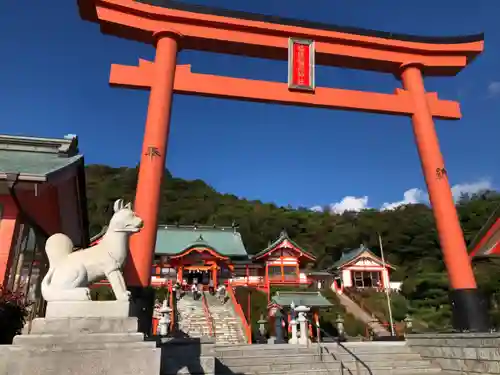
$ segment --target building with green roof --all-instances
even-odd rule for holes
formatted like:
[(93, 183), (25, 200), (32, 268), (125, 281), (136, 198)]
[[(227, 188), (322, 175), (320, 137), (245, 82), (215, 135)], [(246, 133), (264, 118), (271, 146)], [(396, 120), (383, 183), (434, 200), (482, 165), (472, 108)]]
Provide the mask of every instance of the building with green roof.
[(64, 233), (70, 237), (75, 247), (86, 247), (89, 242), (86, 192), (85, 181), (84, 159), (78, 148), (78, 138), (72, 134), (61, 138), (46, 138), (19, 136), (0, 135), (0, 247), (9, 250), (0, 252), (0, 285), (16, 290), (20, 285), (18, 280), (26, 279), (30, 281), (23, 291), (30, 296), (33, 289), (37, 289), (39, 278), (31, 275), (44, 275), (37, 267), (44, 265), (42, 253), (45, 240), (54, 233)]
[(211, 280), (215, 283), (230, 280), (233, 285), (248, 285), (264, 289), (268, 288), (270, 284), (284, 284), (291, 285), (308, 283), (308, 279), (302, 269), (308, 264), (315, 261), (315, 256), (298, 245), (283, 231), (278, 238), (265, 249), (253, 256), (249, 256), (245, 247), (241, 234), (236, 227), (163, 225), (158, 227), (155, 251), (155, 263), (153, 267), (153, 284), (163, 284), (167, 279), (183, 281), (190, 283), (196, 279), (206, 285)]
[(196, 281), (207, 285), (211, 279), (216, 284), (221, 281), (225, 281), (231, 278), (234, 267), (233, 262), (248, 262), (250, 259), (243, 242), (241, 235), (235, 227), (199, 226), (163, 225), (158, 227), (155, 251), (155, 265), (153, 265), (153, 283), (163, 283), (167, 279), (180, 281), (184, 280), (189, 284)]
[(344, 250), (340, 259), (335, 262), (329, 270), (340, 282), (339, 288), (355, 288), (359, 289), (368, 288), (390, 288), (390, 271), (396, 268), (374, 253), (362, 244), (359, 248), (353, 249), (348, 249)]

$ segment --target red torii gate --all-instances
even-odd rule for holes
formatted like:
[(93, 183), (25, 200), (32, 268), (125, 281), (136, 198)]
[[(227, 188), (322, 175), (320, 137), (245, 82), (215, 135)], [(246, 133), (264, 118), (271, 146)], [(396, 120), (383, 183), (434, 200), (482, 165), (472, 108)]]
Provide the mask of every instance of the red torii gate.
[[(420, 37), (329, 25), (198, 6), (167, 0), (78, 0), (82, 19), (100, 23), (101, 32), (156, 45), (155, 62), (140, 60), (138, 66), (111, 65), (110, 85), (151, 90), (136, 194), (135, 209), (145, 222), (145, 229), (131, 238), (131, 252), (127, 268), (127, 284), (139, 288), (149, 286), (156, 234), (160, 187), (164, 172), (173, 93), (338, 109), (410, 116), (438, 231), (444, 259), (449, 276), (455, 328), (463, 330), (488, 330), (486, 309), (478, 309), (481, 303), (449, 184), (432, 117), (444, 119), (460, 119), (459, 103), (439, 99), (437, 94), (425, 92), (423, 76), (454, 76), (484, 50), (483, 34), (457, 37)], [(288, 84), (193, 73), (189, 65), (177, 66), (177, 54), (180, 48), (292, 61)], [(314, 63), (320, 65), (345, 67), (393, 74), (403, 82), (403, 89), (396, 89), (393, 94), (315, 87)]]

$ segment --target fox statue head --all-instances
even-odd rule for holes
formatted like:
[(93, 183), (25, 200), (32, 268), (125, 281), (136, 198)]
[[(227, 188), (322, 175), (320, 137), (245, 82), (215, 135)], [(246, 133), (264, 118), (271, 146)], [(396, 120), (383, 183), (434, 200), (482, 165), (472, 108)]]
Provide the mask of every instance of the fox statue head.
[(114, 204), (114, 213), (110, 221), (108, 228), (108, 232), (124, 232), (132, 234), (139, 232), (143, 228), (144, 224), (143, 220), (135, 214), (132, 208), (131, 202), (125, 205), (123, 199), (117, 199)]

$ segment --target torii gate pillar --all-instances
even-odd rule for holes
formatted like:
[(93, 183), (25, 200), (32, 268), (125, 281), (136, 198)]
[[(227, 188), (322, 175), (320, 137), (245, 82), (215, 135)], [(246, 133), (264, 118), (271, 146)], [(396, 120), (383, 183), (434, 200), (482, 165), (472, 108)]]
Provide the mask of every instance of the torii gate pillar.
[(402, 66), (401, 79), (404, 87), (409, 93), (412, 98), (415, 110), (412, 116), (412, 121), (415, 140), (417, 146), (433, 212), (450, 284), (450, 300), (453, 312), (454, 327), (460, 326), (467, 321), (468, 330), (479, 331), (484, 331), (488, 329), (488, 319), (486, 307), (480, 308), (484, 301), (478, 290), (468, 254), (467, 248), (451, 191), (432, 115), (430, 111), (426, 95), (421, 68), (418, 64), (407, 64)]
[(176, 69), (179, 34), (172, 31), (162, 31), (155, 34), (156, 44), (156, 52), (154, 68), (154, 82), (151, 86), (147, 116), (145, 127), (134, 209), (143, 220), (145, 225), (140, 232), (131, 237), (130, 242), (131, 249), (125, 268), (126, 283), (132, 295), (132, 315), (139, 317), (139, 322), (145, 325), (139, 330), (146, 333), (150, 331), (149, 311), (154, 303), (154, 291), (143, 287), (151, 285), (151, 268), (153, 260), (158, 224), (158, 213), (160, 202), (160, 194), (165, 168), (166, 154), (169, 135), (174, 81)]

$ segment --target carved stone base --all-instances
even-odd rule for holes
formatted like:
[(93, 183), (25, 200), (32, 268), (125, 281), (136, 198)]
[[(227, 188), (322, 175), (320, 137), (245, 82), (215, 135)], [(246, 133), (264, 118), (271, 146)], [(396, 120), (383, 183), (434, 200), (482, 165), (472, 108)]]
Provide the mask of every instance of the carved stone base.
[(130, 301), (51, 301), (53, 302), (48, 302), (45, 317), (48, 318), (124, 318), (130, 316)]

